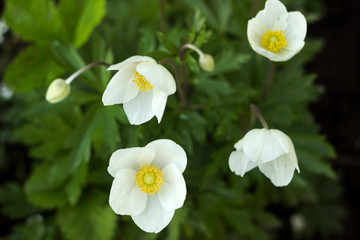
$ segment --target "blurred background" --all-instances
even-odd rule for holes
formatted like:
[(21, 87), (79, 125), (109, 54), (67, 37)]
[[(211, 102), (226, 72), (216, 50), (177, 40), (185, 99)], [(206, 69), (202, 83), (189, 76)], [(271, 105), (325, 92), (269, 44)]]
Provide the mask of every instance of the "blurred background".
[[(6, 21), (10, 28), (4, 28), (0, 45), (0, 80), (1, 84), (0, 117), (0, 239), (199, 239), (300, 239), (351, 240), (359, 239), (358, 220), (360, 213), (360, 126), (359, 26), (360, 2), (356, 0), (340, 1), (283, 0), (289, 11), (301, 11), (309, 22), (306, 46), (295, 58), (278, 66), (273, 87), (267, 99), (260, 99), (268, 62), (250, 50), (246, 37), (246, 21), (264, 7), (264, 1), (240, 0), (226, 1), (176, 0), (170, 1), (123, 1), (119, 0), (55, 1), (39, 0), (42, 4), (19, 0), (0, 1), (1, 19)], [(139, 54), (150, 55), (156, 59), (171, 58), (177, 61), (177, 52), (181, 45), (189, 41), (215, 56), (216, 68), (214, 75), (199, 71), (195, 54), (187, 54), (186, 61), (191, 88), (189, 102), (203, 104), (203, 109), (180, 109), (175, 96), (170, 97), (162, 124), (158, 125), (154, 120), (143, 126), (130, 126), (121, 108), (101, 108), (99, 100), (110, 75), (103, 70), (94, 70), (79, 81), (68, 100), (54, 107), (44, 102), (43, 96), (49, 83), (56, 77), (67, 77), (86, 62), (102, 60), (117, 63), (132, 55)], [(119, 148), (144, 145), (151, 140), (165, 137), (173, 139), (185, 148), (189, 158), (189, 164), (184, 176), (187, 182), (188, 196), (185, 206), (177, 211), (169, 227), (159, 234), (147, 234), (138, 229), (129, 217), (116, 216), (107, 205), (108, 192), (112, 180), (105, 171), (110, 153)], [(302, 172), (295, 175), (292, 183), (286, 188), (275, 188), (258, 172), (247, 173), (243, 179), (228, 171), (227, 160), (234, 143), (241, 138), (248, 127), (249, 117), (248, 105), (252, 102), (257, 103), (271, 126), (286, 131), (294, 142)], [(91, 133), (78, 126), (98, 118), (97, 111), (104, 117)], [(68, 173), (67, 158), (80, 161), (74, 173)], [(63, 7), (63, 29), (55, 16), (56, 10)], [(280, 106), (280, 95), (296, 99)], [(239, 89), (243, 96), (238, 101), (232, 100), (238, 96), (231, 88)], [(108, 133), (119, 132), (116, 136), (102, 135), (102, 129)], [(43, 14), (48, 22), (34, 18)], [(97, 79), (101, 79), (101, 86), (93, 86)], [(212, 86), (219, 91), (210, 91), (207, 86)], [(185, 121), (193, 118), (191, 124)]]

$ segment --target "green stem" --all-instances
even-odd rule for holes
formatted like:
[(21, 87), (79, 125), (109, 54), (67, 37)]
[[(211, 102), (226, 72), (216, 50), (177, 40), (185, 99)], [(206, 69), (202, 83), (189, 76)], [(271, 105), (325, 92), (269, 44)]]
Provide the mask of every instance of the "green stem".
[(253, 114), (255, 114), (261, 123), (262, 125), (265, 129), (269, 129), (269, 128), (266, 122), (257, 106), (254, 104), (250, 104), (250, 108)]

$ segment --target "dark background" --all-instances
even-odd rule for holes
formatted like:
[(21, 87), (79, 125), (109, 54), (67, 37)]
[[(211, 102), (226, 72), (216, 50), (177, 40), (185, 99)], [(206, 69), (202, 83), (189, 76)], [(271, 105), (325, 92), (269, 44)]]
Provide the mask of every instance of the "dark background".
[(346, 215), (341, 236), (333, 236), (328, 239), (335, 240), (350, 240), (360, 239), (360, 231), (358, 226), (360, 214), (360, 116), (360, 56), (360, 0), (341, 1), (329, 0), (323, 1), (327, 9), (323, 19), (315, 24), (309, 25), (308, 36), (322, 37), (325, 41), (325, 45), (321, 53), (316, 56), (313, 61), (307, 67), (307, 71), (312, 72), (316, 72), (318, 76), (316, 83), (325, 86), (325, 91), (318, 101), (311, 106), (312, 113), (321, 129), (321, 133), (325, 134), (330, 142), (335, 147), (337, 154), (337, 158), (330, 160), (335, 170), (339, 173), (344, 189), (342, 200), (343, 204), (346, 209)]

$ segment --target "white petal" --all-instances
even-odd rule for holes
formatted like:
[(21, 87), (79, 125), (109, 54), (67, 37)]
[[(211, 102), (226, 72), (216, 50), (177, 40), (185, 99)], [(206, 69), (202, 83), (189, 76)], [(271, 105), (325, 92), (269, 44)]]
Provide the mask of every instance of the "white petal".
[(290, 138), (285, 134), (279, 130), (275, 129), (270, 129), (270, 132), (275, 136), (277, 140), (284, 150), (289, 156), (291, 161), (297, 170), (299, 173), (300, 171), (298, 165), (298, 163), (295, 151), (294, 146)]
[(270, 130), (263, 128), (265, 129), (254, 129), (248, 132), (244, 137), (243, 149), (246, 156), (250, 158), (251, 160), (257, 162), (258, 164), (273, 160), (285, 153), (282, 147), (277, 140), (275, 136), (271, 134)]
[(186, 191), (186, 186), (185, 181), (182, 174), (179, 170), (174, 164), (171, 164), (162, 169), (163, 175), (163, 182), (160, 189), (157, 193), (161, 204), (165, 210), (170, 211), (182, 207), (185, 200), (187, 189)]
[(243, 138), (241, 139), (236, 143), (235, 144), (234, 146), (236, 150), (242, 150), (243, 148)]
[(176, 89), (176, 86), (175, 81), (172, 75), (166, 68), (159, 64), (147, 62), (143, 62), (139, 64), (138, 63), (136, 70), (137, 70), (139, 74), (143, 75), (154, 87), (161, 90), (167, 94), (168, 95), (175, 93)]
[(136, 63), (130, 63), (132, 64), (127, 64), (122, 67), (121, 70), (116, 73), (112, 78), (106, 88), (103, 94), (102, 99), (104, 105), (108, 105), (119, 104), (127, 102), (132, 99), (137, 95), (139, 91), (134, 82), (132, 82), (136, 69)]
[(127, 168), (134, 169), (132, 170), (138, 171), (139, 167), (146, 165), (151, 163), (155, 156), (155, 152), (148, 148), (135, 147), (135, 148), (120, 149), (116, 151), (111, 155), (109, 163), (108, 169), (107, 169), (111, 176), (115, 177), (117, 173), (120, 169)]
[(307, 24), (304, 15), (299, 12), (290, 12), (287, 19), (288, 25), (284, 32), (286, 36), (286, 40), (290, 43), (293, 41), (298, 41), (302, 42), (305, 38), (307, 30)]
[(130, 123), (130, 124), (135, 125), (139, 125), (150, 120), (153, 116), (154, 118), (155, 113), (152, 108), (153, 95), (153, 91), (148, 91), (142, 92), (140, 91), (139, 93), (135, 98), (130, 101), (126, 103), (124, 103), (124, 109), (125, 113), (127, 116)]
[(156, 62), (153, 58), (146, 56), (141, 56), (135, 55), (137, 56), (133, 56), (117, 64), (113, 65), (112, 65), (106, 70), (119, 70), (125, 65), (129, 63), (147, 62), (152, 62), (156, 63)]
[(267, 0), (265, 4), (264, 12), (264, 16), (263, 20), (266, 22), (268, 22), (273, 23), (271, 22), (279, 18), (283, 15), (287, 13), (286, 7), (279, 1), (277, 0)]
[(186, 154), (183, 148), (182, 147), (171, 140), (165, 139), (159, 139), (161, 140), (156, 140), (146, 145), (146, 147), (151, 148), (155, 153), (155, 157), (153, 163), (152, 161), (152, 165), (159, 167), (161, 169), (172, 163), (176, 165), (182, 174), (185, 169), (187, 164), (187, 159)]
[(292, 179), (295, 168), (288, 154), (285, 154), (272, 161), (262, 164), (259, 165), (259, 168), (262, 173), (271, 180), (271, 181), (275, 186), (280, 187), (288, 185)]
[(162, 206), (159, 201), (157, 194), (153, 195), (155, 196), (148, 195), (148, 199), (147, 204), (145, 209), (141, 214), (136, 216), (132, 216), (133, 221), (135, 222), (137, 226), (141, 228), (144, 231), (151, 233), (157, 233), (159, 232), (167, 226), (171, 220), (174, 214), (174, 210), (172, 211), (166, 211)]
[(136, 182), (135, 178), (136, 174), (136, 171), (129, 169), (122, 169), (118, 171), (118, 172), (112, 184), (110, 192), (109, 203), (114, 212), (121, 215), (132, 215), (131, 203), (130, 198), (131, 200), (131, 193), (134, 188), (136, 188)]
[(153, 97), (152, 108), (155, 113), (156, 118), (157, 116), (158, 122), (159, 124), (161, 120), (164, 112), (167, 100), (167, 95), (166, 93), (162, 91), (157, 89), (153, 89)]
[(141, 191), (139, 188), (136, 187), (132, 189), (130, 196), (130, 206), (131, 214), (132, 216), (136, 216), (142, 213), (144, 210), (146, 206), (147, 200), (147, 194)]
[(245, 173), (251, 170), (257, 166), (256, 162), (251, 161), (244, 153), (242, 150), (238, 150), (232, 152), (229, 158), (229, 166), (231, 171), (234, 172), (235, 172), (236, 175), (241, 175), (239, 176), (243, 177)]

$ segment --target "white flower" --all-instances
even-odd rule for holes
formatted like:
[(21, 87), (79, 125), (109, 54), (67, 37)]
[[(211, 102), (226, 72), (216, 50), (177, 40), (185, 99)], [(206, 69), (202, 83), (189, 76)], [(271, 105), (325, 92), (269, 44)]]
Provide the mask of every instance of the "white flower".
[(187, 159), (185, 151), (177, 144), (171, 140), (164, 139), (151, 142), (144, 147), (139, 147), (117, 150), (111, 155), (108, 171), (114, 178), (111, 189), (109, 203), (111, 207), (117, 214), (124, 215), (130, 215), (136, 224), (143, 230), (147, 232), (159, 232), (169, 224), (174, 214), (175, 209), (182, 207), (186, 196), (186, 185), (182, 174), (186, 167), (187, 163)]
[(265, 176), (269, 178), (274, 185), (279, 187), (288, 185), (292, 179), (295, 168), (299, 172), (298, 162), (293, 144), (290, 138), (281, 131), (274, 129), (264, 129), (254, 129), (250, 131), (234, 145), (236, 151), (232, 152), (229, 159), (229, 166), (232, 172), (242, 176), (247, 172), (258, 166), (260, 170)]
[(273, 61), (287, 61), (296, 54), (303, 48), (307, 29), (306, 18), (299, 12), (287, 12), (286, 8), (279, 0), (266, 0), (265, 9), (258, 12), (255, 18), (250, 19), (248, 23), (247, 35), (251, 46), (254, 51), (268, 58)]
[(53, 81), (49, 86), (46, 93), (46, 100), (51, 103), (56, 103), (61, 101), (67, 97), (70, 93), (70, 86), (65, 80), (61, 79), (57, 79)]
[(148, 121), (153, 117), (156, 116), (160, 124), (160, 122), (164, 112), (168, 95), (175, 93), (176, 89), (175, 80), (169, 71), (164, 67), (151, 58), (146, 56), (133, 56), (120, 63), (110, 66), (107, 70), (119, 70), (110, 81), (103, 95), (102, 100), (105, 105), (124, 104), (124, 109), (130, 123), (133, 124), (138, 125)]

